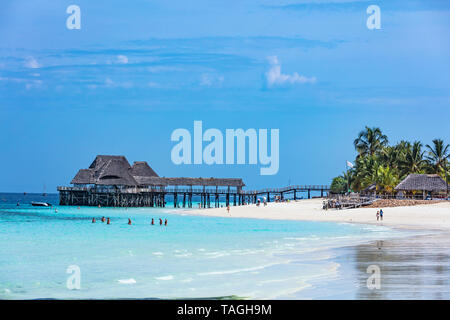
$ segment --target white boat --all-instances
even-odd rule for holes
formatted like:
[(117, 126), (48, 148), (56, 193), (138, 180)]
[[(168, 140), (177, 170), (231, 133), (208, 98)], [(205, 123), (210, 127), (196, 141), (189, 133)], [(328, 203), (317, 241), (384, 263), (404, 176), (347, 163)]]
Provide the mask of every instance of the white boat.
[(50, 207), (53, 206), (49, 203), (45, 202), (35, 202), (33, 201), (31, 202), (32, 206), (39, 206), (46, 207)]

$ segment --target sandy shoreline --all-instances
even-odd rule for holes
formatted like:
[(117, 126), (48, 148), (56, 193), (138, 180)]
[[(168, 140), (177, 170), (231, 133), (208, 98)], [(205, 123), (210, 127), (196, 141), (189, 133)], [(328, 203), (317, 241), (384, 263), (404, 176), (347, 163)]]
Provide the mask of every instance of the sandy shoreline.
[(296, 220), (313, 221), (336, 222), (359, 223), (379, 225), (396, 228), (450, 231), (450, 202), (445, 202), (423, 205), (399, 207), (383, 208), (384, 216), (384, 221), (376, 221), (376, 208), (364, 208), (337, 210), (333, 209), (327, 210), (322, 209), (322, 199), (311, 199), (307, 200), (292, 201), (288, 203), (269, 203), (266, 207), (262, 206), (258, 207), (255, 204), (243, 206), (230, 207), (230, 213), (228, 213), (225, 207), (220, 208), (202, 209), (194, 209), (186, 210), (185, 213), (192, 215), (197, 215), (217, 217), (251, 218), (281, 220)]

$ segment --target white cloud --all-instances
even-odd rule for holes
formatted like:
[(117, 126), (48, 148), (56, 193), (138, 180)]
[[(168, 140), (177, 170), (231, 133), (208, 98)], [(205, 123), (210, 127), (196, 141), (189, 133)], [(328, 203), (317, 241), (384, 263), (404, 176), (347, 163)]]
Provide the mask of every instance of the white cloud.
[(36, 59), (32, 57), (28, 57), (25, 62), (25, 67), (35, 69), (40, 68), (41, 66), (37, 61)]
[(147, 68), (148, 71), (152, 73), (158, 73), (168, 71), (182, 71), (183, 69), (178, 67), (172, 66), (167, 66), (155, 65), (157, 66), (152, 66)]
[(125, 64), (129, 63), (127, 62), (129, 61), (127, 56), (123, 55), (118, 55), (117, 58), (118, 63)]
[(121, 88), (128, 89), (133, 87), (134, 86), (132, 82), (128, 81), (123, 82), (119, 83), (114, 81), (108, 77), (105, 80), (105, 86), (109, 88)]
[(200, 81), (200, 85), (209, 87), (217, 85), (218, 86), (219, 86), (223, 83), (224, 79), (224, 77), (222, 76), (218, 76), (210, 74), (205, 73), (201, 75)]
[(269, 70), (266, 74), (267, 82), (269, 86), (272, 86), (288, 84), (296, 84), (315, 83), (317, 78), (313, 77), (308, 77), (300, 75), (296, 72), (292, 74), (283, 74), (281, 71), (281, 64), (276, 56), (267, 57), (271, 66)]

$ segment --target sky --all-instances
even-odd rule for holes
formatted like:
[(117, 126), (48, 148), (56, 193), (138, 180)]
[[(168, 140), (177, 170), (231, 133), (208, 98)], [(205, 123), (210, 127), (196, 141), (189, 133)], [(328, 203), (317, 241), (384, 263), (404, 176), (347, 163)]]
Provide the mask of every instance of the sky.
[[(401, 140), (420, 140), (425, 144), (438, 137), (450, 144), (450, 2), (445, 0), (378, 1), (322, 0), (250, 1), (220, 0), (171, 1), (149, 0), (124, 1), (114, 0), (34, 0), (5, 0), (0, 9), (0, 192), (41, 192), (45, 184), (47, 192), (56, 192), (57, 185), (67, 185), (79, 169), (88, 167), (97, 154), (125, 155), (130, 162), (146, 160), (160, 176), (213, 177), (242, 177), (247, 189), (284, 186), (288, 184), (330, 184), (332, 178), (345, 170), (346, 160), (353, 160), (356, 154), (352, 142), (365, 126), (379, 126), (393, 144)], [(260, 175), (260, 164), (222, 165), (175, 165), (170, 158), (175, 143), (169, 140), (174, 129), (184, 128), (192, 132), (195, 120), (202, 120), (204, 129), (217, 128), (225, 134), (226, 129), (279, 129), (279, 171), (273, 175)], [(381, 28), (370, 30), (366, 26), (368, 5), (378, 5), (381, 11)], [(68, 29), (66, 8), (75, 4), (81, 9), (81, 29)]]

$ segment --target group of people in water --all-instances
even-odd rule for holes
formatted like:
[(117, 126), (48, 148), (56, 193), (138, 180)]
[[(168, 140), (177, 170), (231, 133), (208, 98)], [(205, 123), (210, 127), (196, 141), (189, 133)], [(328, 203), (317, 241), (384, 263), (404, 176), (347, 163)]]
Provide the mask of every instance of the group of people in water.
[[(106, 224), (109, 225), (111, 222), (110, 217), (106, 218), (103, 216), (100, 221), (104, 223), (106, 220)], [(168, 224), (168, 222), (166, 218), (164, 221), (160, 218), (159, 219), (159, 224), (162, 225), (164, 224), (166, 227)], [(132, 222), (130, 218), (128, 218), (128, 225), (132, 225)], [(152, 217), (151, 224), (151, 225), (155, 225), (154, 217), (153, 219)], [(92, 219), (92, 223), (96, 223), (96, 220), (94, 216)]]

